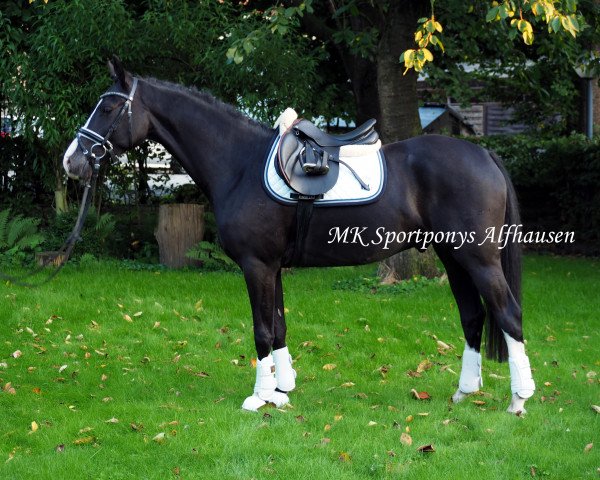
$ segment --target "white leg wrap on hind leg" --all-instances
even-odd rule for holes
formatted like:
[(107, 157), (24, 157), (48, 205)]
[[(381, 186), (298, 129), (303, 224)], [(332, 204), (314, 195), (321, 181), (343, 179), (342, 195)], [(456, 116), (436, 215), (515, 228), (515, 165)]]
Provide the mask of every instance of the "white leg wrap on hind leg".
[(511, 392), (518, 395), (521, 399), (528, 399), (535, 393), (535, 384), (532, 375), (529, 359), (525, 352), (524, 344), (514, 339), (504, 332), (504, 335), (507, 343), (509, 355), (509, 361), (508, 359), (511, 381)]
[(275, 378), (277, 381), (277, 388), (283, 392), (291, 392), (296, 386), (296, 371), (292, 366), (292, 358), (287, 346), (273, 351), (273, 360), (275, 363)]
[(287, 395), (275, 391), (277, 384), (275, 376), (275, 366), (272, 354), (260, 360), (257, 361), (256, 370), (256, 381), (254, 389), (254, 394), (246, 399), (241, 407), (246, 410), (255, 411), (268, 403), (272, 403), (279, 407), (284, 405), (289, 402)]
[(462, 367), (459, 382), (459, 390), (463, 393), (467, 394), (476, 392), (483, 386), (481, 370), (482, 360), (481, 353), (466, 345), (462, 357)]

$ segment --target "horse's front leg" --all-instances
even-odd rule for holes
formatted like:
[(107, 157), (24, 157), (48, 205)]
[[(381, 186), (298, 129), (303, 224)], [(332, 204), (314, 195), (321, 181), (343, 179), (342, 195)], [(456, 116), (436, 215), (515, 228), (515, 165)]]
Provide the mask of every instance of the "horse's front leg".
[(274, 318), (274, 311), (276, 291), (276, 279), (279, 268), (274, 268), (256, 259), (251, 259), (243, 263), (243, 269), (251, 304), (253, 319), (255, 344), (257, 353), (256, 380), (253, 395), (247, 397), (242, 406), (244, 410), (256, 411), (267, 403), (272, 403), (279, 407), (285, 405), (289, 400), (286, 394), (276, 391), (277, 385), (275, 374), (275, 364), (271, 351), (275, 337)]
[(275, 374), (277, 382), (277, 390), (284, 393), (294, 390), (295, 384), (296, 373), (292, 366), (292, 358), (286, 344), (286, 336), (287, 328), (285, 318), (285, 314), (281, 274), (281, 270), (279, 270), (276, 277), (275, 290), (274, 327), (273, 357), (275, 365)]

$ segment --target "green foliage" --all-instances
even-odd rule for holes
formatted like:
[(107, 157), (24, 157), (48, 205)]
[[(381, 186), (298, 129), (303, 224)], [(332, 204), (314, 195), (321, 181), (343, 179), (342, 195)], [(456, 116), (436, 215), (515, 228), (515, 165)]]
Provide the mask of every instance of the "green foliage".
[(484, 137), (476, 141), (487, 148), (495, 151), (502, 157), (514, 183), (521, 203), (522, 213), (526, 226), (550, 230), (564, 229), (574, 231), (577, 244), (589, 244), (583, 252), (600, 254), (600, 188), (600, 143), (597, 138), (593, 143), (581, 135), (573, 135), (566, 137), (544, 138), (537, 136), (520, 135), (512, 136)]
[(440, 285), (440, 278), (429, 279), (424, 276), (416, 276), (410, 279), (398, 281), (391, 284), (383, 284), (380, 277), (376, 275), (374, 276), (364, 277), (341, 280), (337, 280), (332, 287), (335, 290), (341, 290), (358, 292), (363, 293), (388, 295), (391, 294), (403, 294), (412, 292), (433, 285)]
[[(109, 213), (98, 214), (94, 208), (90, 208), (81, 233), (82, 240), (78, 242), (71, 257), (76, 259), (85, 254), (91, 255), (98, 258), (118, 254), (123, 252), (115, 252), (114, 246), (119, 244), (119, 240), (115, 232), (116, 227), (116, 223), (113, 215)], [(49, 224), (46, 232), (48, 239), (46, 244), (48, 249), (53, 250), (60, 248), (72, 230), (78, 215), (78, 209), (74, 207), (65, 213), (57, 215), (54, 218)]]
[(27, 257), (27, 253), (39, 250), (40, 245), (44, 242), (44, 236), (38, 231), (39, 220), (21, 215), (11, 216), (10, 209), (0, 210), (0, 261), (4, 262), (9, 261), (12, 263), (23, 263)]
[(202, 241), (186, 253), (186, 257), (201, 261), (202, 263), (202, 268), (208, 271), (239, 271), (239, 268), (235, 262), (229, 258), (218, 244), (205, 241)]

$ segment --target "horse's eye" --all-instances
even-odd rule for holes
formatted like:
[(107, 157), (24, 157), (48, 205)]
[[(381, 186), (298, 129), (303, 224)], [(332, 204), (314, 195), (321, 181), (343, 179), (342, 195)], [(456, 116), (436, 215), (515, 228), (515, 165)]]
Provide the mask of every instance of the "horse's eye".
[(104, 106), (102, 110), (104, 114), (105, 113), (108, 113), (112, 112), (113, 108), (114, 107), (108, 106)]

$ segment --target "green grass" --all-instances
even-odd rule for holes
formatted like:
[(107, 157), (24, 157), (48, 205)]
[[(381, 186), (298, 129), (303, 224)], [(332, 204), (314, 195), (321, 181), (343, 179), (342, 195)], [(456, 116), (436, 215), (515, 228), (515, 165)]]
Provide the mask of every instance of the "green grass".
[[(0, 286), (1, 377), (0, 408), (0, 479), (270, 479), (353, 479), (380, 478), (515, 479), (535, 477), (565, 479), (597, 478), (600, 465), (600, 416), (589, 407), (600, 402), (600, 366), (600, 262), (591, 260), (535, 256), (526, 258), (524, 284), (525, 333), (538, 390), (528, 404), (528, 414), (523, 419), (505, 413), (510, 394), (507, 364), (484, 361), (484, 394), (455, 406), (448, 402), (457, 384), (463, 341), (456, 307), (447, 285), (431, 285), (398, 294), (388, 292), (373, 294), (332, 288), (334, 283), (372, 275), (373, 267), (295, 271), (284, 278), (289, 342), (298, 374), (296, 391), (291, 394), (292, 409), (269, 409), (256, 414), (241, 411), (240, 405), (253, 388), (254, 372), (249, 362), (255, 356), (249, 305), (242, 275), (218, 273), (130, 271), (109, 263), (69, 267), (51, 284), (35, 290), (8, 285)], [(418, 378), (406, 375), (426, 358), (435, 364)], [(410, 390), (427, 391), (432, 399), (418, 402)], [(454, 347), (449, 352), (438, 353), (436, 338)], [(408, 429), (413, 442), (409, 447), (400, 443), (400, 435)], [(418, 453), (417, 446), (433, 444), (435, 453)], [(152, 440), (161, 431), (166, 435), (163, 443)], [(330, 362), (338, 366), (329, 372), (321, 368)], [(40, 427), (32, 433), (32, 421)]]

